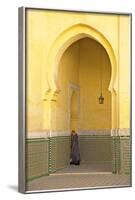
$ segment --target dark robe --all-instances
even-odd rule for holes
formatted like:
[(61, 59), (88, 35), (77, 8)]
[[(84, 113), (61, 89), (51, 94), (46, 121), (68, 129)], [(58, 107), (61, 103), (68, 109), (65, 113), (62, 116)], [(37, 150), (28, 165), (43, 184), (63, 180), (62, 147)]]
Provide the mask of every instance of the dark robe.
[(71, 134), (71, 164), (80, 164), (80, 155), (79, 150), (78, 135), (77, 134), (73, 134), (72, 136)]

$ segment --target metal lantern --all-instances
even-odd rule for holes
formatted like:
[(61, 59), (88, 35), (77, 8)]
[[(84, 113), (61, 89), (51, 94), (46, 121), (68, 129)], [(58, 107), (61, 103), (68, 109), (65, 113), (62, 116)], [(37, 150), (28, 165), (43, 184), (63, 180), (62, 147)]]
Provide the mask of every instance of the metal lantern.
[[(101, 93), (98, 99), (99, 100), (99, 104), (103, 104), (104, 102), (104, 98), (102, 94), (102, 64), (101, 62), (100, 70), (100, 91)], [(101, 56), (101, 60), (102, 62), (102, 54)]]
[(102, 96), (102, 92), (101, 95), (99, 97), (99, 104), (103, 104), (104, 102), (104, 97)]

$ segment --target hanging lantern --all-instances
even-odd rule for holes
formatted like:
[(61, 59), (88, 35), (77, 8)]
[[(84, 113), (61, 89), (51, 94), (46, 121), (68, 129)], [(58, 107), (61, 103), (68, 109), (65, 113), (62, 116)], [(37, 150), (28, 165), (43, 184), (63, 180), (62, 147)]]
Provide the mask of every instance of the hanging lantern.
[(102, 96), (102, 92), (99, 98), (99, 104), (103, 104), (104, 102), (104, 97)]
[[(101, 93), (98, 99), (99, 99), (99, 104), (103, 104), (104, 102), (104, 98), (102, 94), (102, 64), (101, 62), (100, 70), (100, 89)], [(101, 60), (102, 62), (102, 53), (101, 55)]]

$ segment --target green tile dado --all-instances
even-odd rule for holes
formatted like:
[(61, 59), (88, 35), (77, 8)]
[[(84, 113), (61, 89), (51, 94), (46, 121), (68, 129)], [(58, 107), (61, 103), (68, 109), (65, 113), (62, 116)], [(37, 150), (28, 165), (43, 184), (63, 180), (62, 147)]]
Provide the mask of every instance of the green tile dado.
[(131, 172), (131, 142), (130, 137), (120, 137), (120, 149), (121, 155), (120, 153), (121, 165), (121, 169), (120, 173), (123, 174), (130, 174)]
[(113, 173), (120, 173), (120, 168), (121, 164), (120, 155), (121, 151), (120, 153), (120, 137), (118, 136), (114, 136), (116, 137), (112, 137), (113, 147)]
[(50, 148), (49, 157), (49, 172), (52, 173), (60, 169), (64, 168), (68, 166), (70, 162), (70, 136), (58, 136), (56, 137), (50, 137), (49, 140), (49, 150)]
[(86, 163), (86, 164), (89, 163), (107, 162), (111, 164), (109, 165), (112, 165), (112, 159), (113, 155), (112, 146), (112, 140), (111, 136), (94, 136), (86, 135), (82, 136), (83, 135), (79, 136), (79, 140), (80, 152), (81, 162)]
[(48, 157), (49, 151), (49, 141), (48, 139), (36, 138), (31, 138), (33, 139), (28, 139), (26, 142), (26, 172), (27, 180), (32, 180), (39, 177), (50, 174), (49, 173), (48, 168), (49, 161)]
[(126, 136), (119, 137), (121, 136), (114, 136), (116, 137), (112, 137), (113, 143), (113, 173), (126, 174), (130, 174), (131, 172), (131, 144), (130, 146), (131, 141), (129, 136), (124, 137)]
[[(26, 170), (27, 180), (32, 180), (39, 177), (43, 176), (48, 175), (68, 166), (69, 166), (70, 160), (71, 136), (56, 136), (58, 137), (42, 138), (34, 138), (26, 140)], [(88, 163), (108, 163), (113, 174), (114, 173), (129, 174), (131, 170), (131, 157), (130, 153), (131, 153), (130, 137), (121, 137), (117, 136), (113, 137), (109, 136), (97, 136), (81, 135), (79, 137), (79, 141), (80, 153), (81, 163), (87, 164)]]

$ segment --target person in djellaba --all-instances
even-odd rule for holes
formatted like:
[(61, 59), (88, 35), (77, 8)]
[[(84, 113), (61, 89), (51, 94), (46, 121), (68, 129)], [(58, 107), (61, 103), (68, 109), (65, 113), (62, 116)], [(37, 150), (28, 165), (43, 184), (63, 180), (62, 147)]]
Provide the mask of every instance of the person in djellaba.
[(78, 136), (76, 132), (74, 131), (76, 130), (72, 130), (71, 135), (71, 159), (70, 164), (80, 165), (80, 156), (79, 147)]

